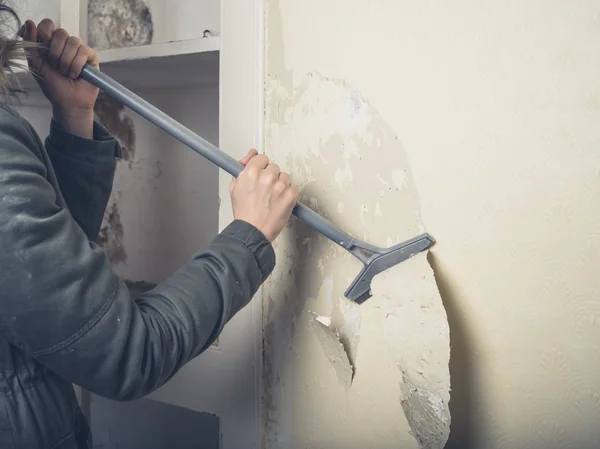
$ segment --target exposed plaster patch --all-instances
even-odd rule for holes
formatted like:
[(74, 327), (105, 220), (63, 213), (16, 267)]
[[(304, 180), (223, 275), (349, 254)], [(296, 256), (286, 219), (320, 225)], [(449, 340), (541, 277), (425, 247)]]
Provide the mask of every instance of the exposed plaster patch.
[(449, 436), (449, 416), (447, 406), (439, 395), (433, 393), (412, 382), (412, 380), (404, 373), (402, 387), (403, 397), (401, 400), (401, 404), (411, 428), (413, 434), (417, 440), (421, 449), (438, 448), (443, 448)]
[(449, 330), (443, 306), (435, 297), (437, 291), (433, 271), (427, 261), (427, 253), (420, 253), (399, 265), (387, 270), (373, 279), (372, 286), (373, 298), (369, 299), (380, 309), (382, 327), (391, 355), (402, 373), (401, 391), (402, 395), (400, 400), (412, 432), (422, 449), (442, 448), (449, 437), (450, 415), (448, 407), (450, 396), (450, 386), (448, 373), (449, 353)]
[[(340, 394), (335, 388), (343, 387), (348, 403), (334, 403), (349, 421), (339, 428), (349, 436), (367, 435), (354, 427), (353, 414), (361, 415), (368, 406), (365, 397), (379, 393), (379, 387), (391, 390), (389, 385), (364, 384), (366, 378), (391, 364), (396, 373), (387, 375), (387, 382), (395, 382), (396, 393), (380, 404), (387, 417), (402, 414), (402, 420), (372, 424), (372, 429), (394, 429), (394, 441), (413, 441), (401, 447), (416, 447), (419, 435), (407, 421), (404, 406), (413, 398), (402, 391), (404, 373), (411, 371), (397, 363), (398, 355), (386, 347), (385, 325), (373, 322), (374, 314), (364, 317), (364, 311), (376, 306), (377, 298), (370, 299), (368, 305), (358, 306), (343, 297), (343, 291), (360, 270), (360, 264), (349, 254), (299, 222), (293, 222), (290, 233), (284, 233), (277, 246), (279, 265), (265, 287), (272, 299), (265, 311), (265, 425), (267, 448), (290, 447), (285, 444), (295, 440), (309, 447), (323, 447), (327, 432), (298, 424), (302, 413), (319, 413), (311, 408)], [(377, 245), (389, 246), (417, 235), (421, 228), (418, 197), (403, 149), (398, 139), (372, 106), (344, 81), (331, 80), (314, 71), (293, 89), (279, 85), (281, 78), (268, 78), (269, 91), (277, 98), (267, 98), (267, 124), (267, 154), (280, 162), (279, 149), (285, 148), (283, 168), (292, 173), (301, 190), (300, 200), (353, 234)], [(438, 307), (427, 319), (443, 328), (446, 318), (433, 278), (428, 280), (435, 290), (426, 290)], [(414, 323), (401, 314), (387, 318), (387, 326), (411, 329)], [(448, 334), (437, 342), (446, 351), (440, 359), (440, 371), (448, 378)], [(396, 295), (390, 302), (395, 304), (404, 302), (403, 287), (393, 284)], [(298, 428), (314, 432), (314, 445), (298, 436)], [(310, 399), (307, 391), (328, 391), (319, 401)], [(417, 391), (437, 394), (437, 390), (424, 383)], [(413, 352), (412, 346), (396, 343), (397, 351)], [(374, 348), (373, 333), (379, 333), (383, 344)], [(330, 384), (324, 370), (334, 372), (335, 385)], [(324, 427), (338, 425), (326, 417), (321, 417)], [(351, 388), (347, 386), (348, 363), (352, 369)], [(385, 441), (386, 437), (380, 436), (368, 442)], [(413, 340), (421, 338), (419, 332), (413, 332)], [(371, 346), (363, 349), (365, 339)]]
[[(369, 447), (415, 449), (419, 446), (402, 406), (402, 371), (389, 350), (375, 297), (359, 307), (343, 298), (343, 291), (360, 270), (360, 264), (354, 257), (300, 222), (293, 220), (277, 242), (278, 266), (263, 288), (269, 298), (264, 310), (264, 445), (265, 449), (339, 447), (355, 449)], [(294, 69), (294, 59), (286, 57), (283, 39), (283, 21), (279, 14), (280, 0), (267, 0), (267, 77), (265, 87), (265, 151), (285, 170), (291, 172), (301, 191), (299, 199), (352, 234), (376, 245), (394, 244), (415, 236), (421, 228), (418, 197), (405, 152), (396, 134), (358, 90), (342, 80), (329, 79), (317, 72), (301, 75)], [(350, 389), (343, 385), (324, 349), (322, 341), (328, 341), (341, 357), (340, 343), (355, 369)], [(395, 187), (393, 171), (405, 171), (407, 179), (400, 190)], [(389, 325), (410, 327), (411, 323), (399, 315), (389, 318)], [(437, 289), (431, 298), (442, 305)], [(445, 315), (433, 315), (430, 320), (445, 320)], [(447, 336), (439, 341), (448, 350)], [(331, 295), (324, 293), (326, 285), (331, 285)], [(448, 377), (447, 354), (446, 365), (442, 370)], [(404, 300), (399, 295), (393, 302)], [(322, 331), (321, 341), (315, 337)]]
[(153, 29), (152, 16), (148, 7), (143, 0), (89, 0), (88, 7), (88, 45), (97, 50), (103, 50), (111, 48), (118, 48), (145, 45), (152, 43)]

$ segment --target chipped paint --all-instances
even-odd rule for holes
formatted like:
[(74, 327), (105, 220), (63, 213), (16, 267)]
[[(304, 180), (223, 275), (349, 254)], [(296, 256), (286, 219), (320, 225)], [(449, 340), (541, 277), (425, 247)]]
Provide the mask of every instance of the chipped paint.
[[(364, 349), (365, 332), (369, 332), (367, 343), (378, 332), (386, 342), (383, 322), (376, 323), (372, 316), (366, 323), (363, 311), (378, 305), (376, 297), (361, 307), (349, 302), (343, 296), (343, 290), (360, 268), (348, 254), (301, 224), (295, 223), (288, 237), (293, 240), (278, 242), (277, 252), (286, 254), (266, 286), (268, 292), (279, 297), (270, 301), (265, 313), (265, 427), (269, 448), (276, 448), (295, 435), (291, 422), (300, 420), (296, 406), (289, 405), (291, 394), (296, 405), (303, 385), (316, 375), (323, 376), (327, 366), (333, 367), (335, 383), (347, 390), (345, 396), (354, 398), (354, 404), (344, 415), (348, 420), (347, 426), (355, 431), (365, 423), (353, 425), (350, 413), (360, 413), (361, 399), (376, 393), (374, 389), (391, 387), (389, 383), (366, 385), (363, 380), (377, 370), (377, 364), (396, 366), (396, 373), (386, 380), (395, 383), (398, 393), (380, 405), (388, 416), (402, 414), (403, 420), (373, 424), (373, 429), (393, 429), (397, 438), (401, 431), (418, 446), (417, 433), (413, 428), (422, 414), (408, 415), (405, 410), (412, 398), (403, 393), (404, 381), (396, 353), (370, 344)], [(393, 244), (414, 236), (420, 228), (418, 196), (414, 187), (402, 147), (398, 140), (373, 107), (362, 100), (357, 108), (357, 90), (341, 80), (331, 80), (313, 71), (293, 91), (274, 86), (272, 92), (287, 92), (286, 97), (277, 97), (277, 112), (271, 117), (268, 149), (289, 148), (288, 169), (295, 173), (304, 171), (306, 177), (296, 177), (304, 198), (312, 208), (326, 215), (328, 211), (335, 211), (335, 217), (328, 217), (351, 232), (377, 244), (384, 244), (388, 235)], [(442, 349), (438, 367), (448, 381), (448, 363), (449, 349), (446, 317), (433, 279), (427, 279), (435, 290), (427, 292), (438, 307), (429, 311), (428, 320), (439, 327), (441, 337), (437, 343)], [(334, 161), (356, 176), (380, 178), (377, 184), (389, 186), (381, 196), (379, 187), (373, 191), (345, 178), (333, 179), (339, 189), (323, 189), (318, 183), (329, 178)], [(311, 359), (307, 367), (307, 380), (303, 380), (302, 369), (293, 362), (312, 350), (310, 341), (317, 341), (322, 357)], [(397, 316), (387, 320), (394, 326), (409, 329), (413, 326), (407, 317)], [(400, 228), (384, 218), (389, 210), (403, 217)], [(361, 364), (365, 350), (376, 360), (375, 364)], [(335, 388), (321, 377), (320, 383), (332, 394)], [(333, 424), (322, 415), (324, 429)], [(446, 383), (444, 400), (446, 405), (449, 387)], [(407, 273), (397, 277), (405, 283)], [(440, 434), (447, 436), (447, 425)], [(419, 333), (413, 333), (413, 339), (419, 338)], [(270, 81), (278, 87), (278, 80)], [(341, 204), (354, 206), (340, 208)], [(319, 437), (328, 440), (324, 433)], [(402, 291), (394, 284), (396, 292)], [(394, 304), (402, 299), (394, 298)]]

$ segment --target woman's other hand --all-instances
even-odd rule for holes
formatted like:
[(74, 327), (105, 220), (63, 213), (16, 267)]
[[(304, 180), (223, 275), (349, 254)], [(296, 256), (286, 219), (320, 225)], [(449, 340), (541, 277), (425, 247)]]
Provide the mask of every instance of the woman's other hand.
[(34, 73), (37, 81), (44, 94), (52, 104), (54, 119), (64, 127), (70, 133), (91, 139), (93, 135), (93, 125), (94, 115), (93, 108), (99, 92), (97, 88), (79, 77), (84, 65), (88, 63), (95, 68), (99, 68), (99, 61), (96, 52), (86, 45), (77, 37), (71, 36), (62, 28), (56, 28), (52, 20), (44, 19), (37, 25), (31, 20), (26, 21), (22, 33), (24, 40), (40, 44), (28, 53), (28, 63), (30, 68)]

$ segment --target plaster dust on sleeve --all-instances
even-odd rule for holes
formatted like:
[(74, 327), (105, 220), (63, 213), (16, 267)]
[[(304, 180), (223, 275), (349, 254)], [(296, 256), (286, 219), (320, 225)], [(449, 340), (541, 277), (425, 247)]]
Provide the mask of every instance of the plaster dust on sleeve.
[[(360, 264), (351, 255), (298, 221), (291, 221), (290, 229), (276, 241), (277, 267), (265, 285), (264, 336), (264, 418), (266, 448), (399, 448), (442, 449), (449, 435), (449, 335), (447, 319), (433, 275), (425, 254), (420, 254), (378, 276), (373, 285), (373, 297), (359, 307), (342, 296), (345, 289), (360, 270)], [(396, 134), (356, 89), (341, 80), (333, 80), (313, 71), (295, 82), (284, 74), (267, 76), (265, 152), (292, 175), (301, 192), (300, 200), (355, 236), (377, 245), (388, 246), (408, 239), (424, 231), (420, 218), (420, 206), (405, 152)]]

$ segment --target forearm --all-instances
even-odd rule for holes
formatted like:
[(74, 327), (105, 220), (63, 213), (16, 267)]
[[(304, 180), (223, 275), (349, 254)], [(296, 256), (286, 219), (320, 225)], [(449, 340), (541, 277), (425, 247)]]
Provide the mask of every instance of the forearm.
[[(37, 354), (36, 358), (70, 381), (102, 396), (120, 400), (131, 400), (145, 396), (164, 384), (185, 364), (211, 345), (228, 321), (250, 300), (272, 268), (271, 248), (258, 231), (250, 231), (250, 226), (244, 223), (235, 223), (216, 239), (207, 250), (202, 251), (164, 283), (140, 296), (135, 302), (130, 301), (122, 281), (115, 285), (116, 296), (82, 338)], [(245, 242), (231, 236), (236, 232), (243, 234)]]
[(72, 109), (64, 110), (58, 107), (53, 107), (53, 117), (56, 122), (63, 126), (66, 131), (76, 136), (86, 139), (93, 139), (93, 135), (94, 113), (93, 109)]

